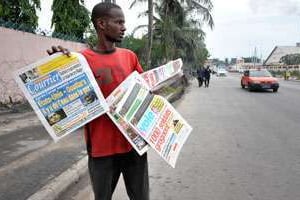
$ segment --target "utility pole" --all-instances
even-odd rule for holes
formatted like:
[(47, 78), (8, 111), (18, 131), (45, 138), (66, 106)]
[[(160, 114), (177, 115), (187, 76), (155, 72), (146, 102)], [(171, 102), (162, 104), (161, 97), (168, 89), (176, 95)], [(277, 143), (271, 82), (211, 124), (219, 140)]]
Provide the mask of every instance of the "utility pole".
[(255, 45), (254, 52), (254, 60), (253, 58), (254, 64), (254, 69), (256, 65), (256, 60), (257, 62), (256, 58), (257, 60), (256, 54), (257, 54), (256, 50), (256, 46)]

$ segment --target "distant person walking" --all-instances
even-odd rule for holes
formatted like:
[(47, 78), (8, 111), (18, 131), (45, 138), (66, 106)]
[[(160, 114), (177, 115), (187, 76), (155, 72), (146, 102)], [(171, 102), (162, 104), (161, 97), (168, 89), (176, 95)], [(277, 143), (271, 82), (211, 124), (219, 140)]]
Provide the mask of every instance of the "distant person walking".
[(206, 88), (210, 87), (209, 86), (210, 80), (211, 69), (210, 71), (209, 66), (206, 66), (208, 67), (204, 69), (204, 83)]
[(289, 80), (290, 76), (290, 72), (287, 68), (284, 75), (284, 79), (287, 80)]
[(204, 78), (203, 68), (201, 67), (197, 69), (197, 73), (198, 85), (200, 88), (203, 84), (203, 76)]

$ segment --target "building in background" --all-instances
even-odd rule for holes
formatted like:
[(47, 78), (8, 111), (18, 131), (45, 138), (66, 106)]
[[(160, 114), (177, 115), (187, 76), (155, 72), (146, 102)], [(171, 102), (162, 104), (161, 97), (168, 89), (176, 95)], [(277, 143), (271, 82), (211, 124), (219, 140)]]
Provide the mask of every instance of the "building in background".
[(287, 55), (298, 54), (300, 54), (300, 43), (296, 43), (296, 46), (275, 46), (275, 47), (267, 58), (263, 64), (264, 66), (265, 67), (270, 70), (279, 71), (286, 70), (284, 69), (288, 68), (291, 70), (299, 70), (299, 65), (287, 65), (282, 62), (281, 63), (281, 58)]

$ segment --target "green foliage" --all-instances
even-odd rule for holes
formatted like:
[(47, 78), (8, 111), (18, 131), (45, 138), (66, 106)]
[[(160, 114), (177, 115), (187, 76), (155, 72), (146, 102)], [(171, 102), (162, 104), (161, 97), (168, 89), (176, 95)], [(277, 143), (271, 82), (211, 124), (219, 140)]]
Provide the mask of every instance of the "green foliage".
[[(277, 71), (273, 70), (269, 70), (272, 75), (276, 77), (284, 77), (284, 75), (286, 71), (282, 71), (276, 70)], [(298, 80), (300, 80), (300, 71), (298, 70), (292, 70), (294, 71), (290, 71), (291, 75), (291, 77), (293, 77), (297, 79)]]
[(281, 62), (287, 65), (296, 65), (300, 64), (300, 54), (289, 54), (287, 55), (286, 55), (280, 58), (280, 62)]
[(19, 24), (27, 28), (29, 32), (34, 32), (38, 25), (38, 18), (36, 14), (36, 9), (40, 9), (40, 0), (20, 0), (16, 1), (6, 0), (0, 0), (0, 17), (2, 20), (11, 22), (17, 24)]
[(86, 33), (85, 34), (85, 41), (88, 45), (91, 48), (95, 47), (97, 43), (98, 39), (96, 31), (92, 25), (92, 23), (87, 29)]
[(90, 25), (89, 11), (82, 5), (80, 5), (84, 3), (84, 0), (54, 0), (52, 6), (53, 15), (52, 18), (52, 22), (51, 26), (54, 26), (54, 32), (53, 34), (54, 38), (57, 33), (61, 34), (72, 35), (78, 38), (83, 39), (86, 28)]
[[(162, 64), (170, 60), (181, 57), (185, 63), (188, 63), (192, 67), (196, 67), (203, 64), (209, 55), (204, 42), (205, 33), (201, 30), (201, 23), (207, 23), (212, 29), (213, 25), (213, 21), (210, 13), (212, 9), (212, 3), (208, 0), (202, 1), (204, 0), (156, 0), (154, 4), (155, 10), (158, 17), (154, 17), (154, 23), (153, 42), (151, 60), (153, 66), (157, 66), (158, 63)], [(133, 5), (137, 2), (145, 2), (145, 0), (136, 0), (132, 3)], [(202, 16), (202, 18), (198, 20), (196, 16)], [(147, 33), (144, 37), (148, 37)]]
[(300, 71), (296, 70), (295, 70), (291, 72), (291, 76), (297, 78), (295, 79), (300, 80)]
[(145, 42), (146, 44), (145, 38), (139, 39), (135, 38), (132, 36), (126, 36), (123, 40), (121, 44), (121, 47), (128, 48), (129, 48), (137, 54), (140, 55), (142, 55), (143, 52), (145, 47)]

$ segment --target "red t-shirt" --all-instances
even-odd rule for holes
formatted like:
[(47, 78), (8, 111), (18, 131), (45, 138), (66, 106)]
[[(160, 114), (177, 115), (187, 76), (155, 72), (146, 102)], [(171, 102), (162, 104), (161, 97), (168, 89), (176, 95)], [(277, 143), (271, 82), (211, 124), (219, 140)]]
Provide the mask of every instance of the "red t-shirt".
[[(141, 66), (138, 61), (136, 54), (131, 51), (127, 49), (117, 48), (113, 53), (103, 54), (98, 53), (90, 49), (87, 49), (81, 52), (85, 57), (94, 75), (103, 94), (105, 98), (132, 72), (137, 70), (140, 74), (143, 70)], [(121, 153), (129, 152), (132, 148), (130, 144), (106, 114), (95, 119), (89, 123), (85, 127), (85, 134), (87, 145), (87, 149), (89, 154), (93, 157), (98, 157), (111, 155)]]

